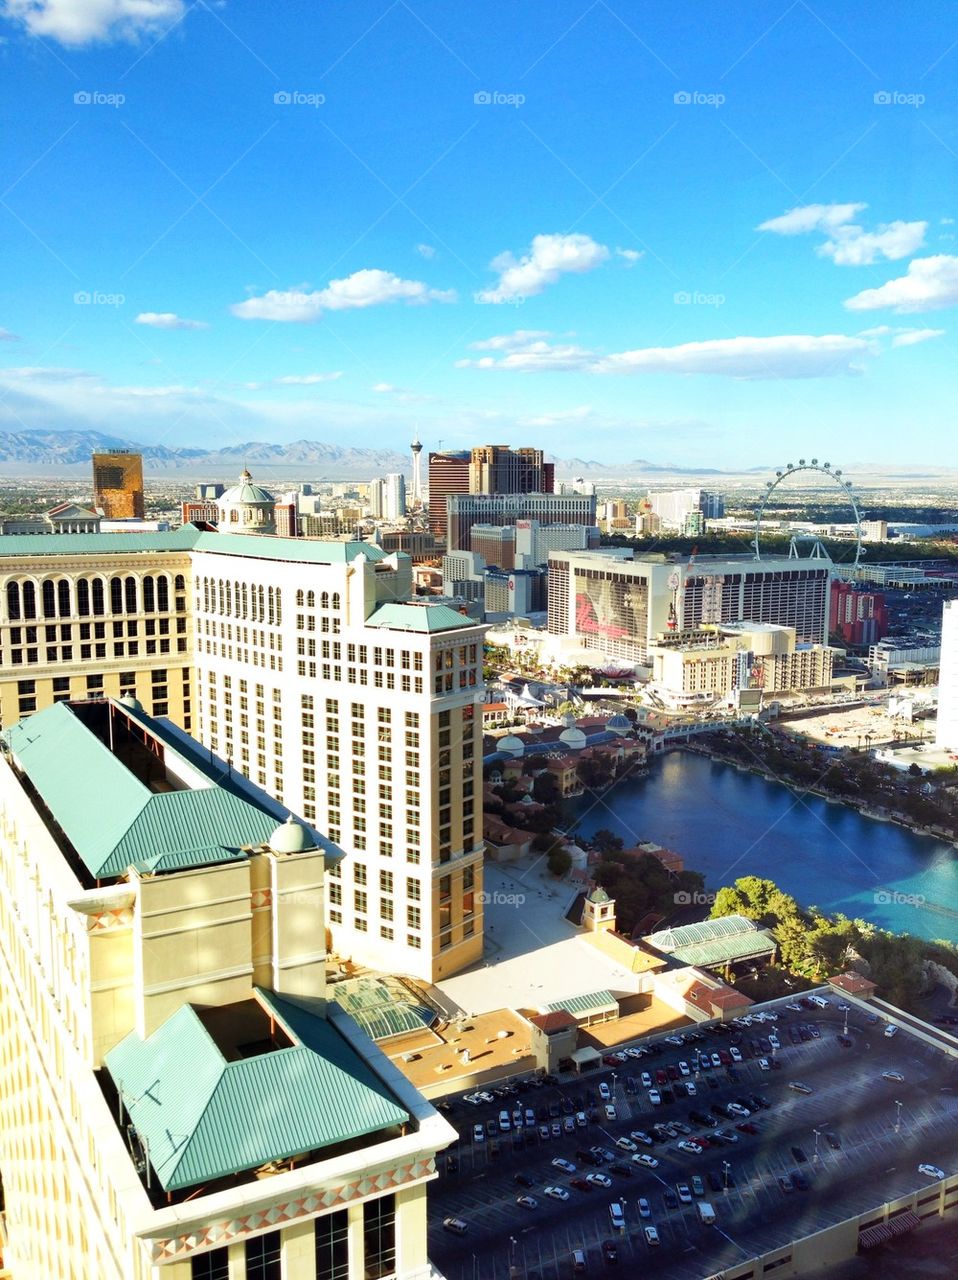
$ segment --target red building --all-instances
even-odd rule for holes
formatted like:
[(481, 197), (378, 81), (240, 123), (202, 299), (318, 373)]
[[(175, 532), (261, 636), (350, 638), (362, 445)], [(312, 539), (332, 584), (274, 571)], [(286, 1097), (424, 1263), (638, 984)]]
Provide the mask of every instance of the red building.
[(888, 633), (888, 617), (885, 599), (883, 593), (856, 589), (855, 585), (839, 580), (833, 580), (831, 586), (829, 631), (848, 645), (866, 646), (877, 642)]

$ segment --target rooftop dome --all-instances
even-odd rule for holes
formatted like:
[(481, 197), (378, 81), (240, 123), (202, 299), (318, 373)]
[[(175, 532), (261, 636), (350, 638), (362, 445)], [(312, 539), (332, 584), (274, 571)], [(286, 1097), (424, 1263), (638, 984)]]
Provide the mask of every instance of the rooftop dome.
[(525, 750), (525, 745), (519, 737), (513, 734), (509, 734), (499, 739), (497, 746), (499, 751), (501, 751), (512, 756), (521, 756)]
[(610, 902), (611, 900), (607, 892), (600, 886), (596, 886), (588, 896), (588, 901), (596, 905), (601, 905)]
[(622, 735), (629, 733), (632, 728), (631, 722), (623, 713), (617, 712), (610, 717), (606, 724), (607, 729), (617, 734)]
[(119, 704), (135, 712), (142, 712), (143, 708), (142, 703), (134, 696), (130, 694), (125, 694), (118, 699)]
[(268, 845), (273, 852), (284, 854), (292, 854), (302, 852), (315, 847), (305, 827), (290, 814), (285, 822), (277, 827), (269, 838)]
[(586, 746), (586, 736), (583, 731), (576, 727), (571, 727), (562, 731), (559, 737), (559, 741), (568, 748), (572, 750), (580, 750)]
[(221, 496), (219, 500), (220, 504), (253, 504), (264, 503), (271, 504), (275, 502), (274, 496), (260, 486), (253, 483), (252, 476), (248, 469), (244, 469), (239, 478), (238, 484), (227, 489)]

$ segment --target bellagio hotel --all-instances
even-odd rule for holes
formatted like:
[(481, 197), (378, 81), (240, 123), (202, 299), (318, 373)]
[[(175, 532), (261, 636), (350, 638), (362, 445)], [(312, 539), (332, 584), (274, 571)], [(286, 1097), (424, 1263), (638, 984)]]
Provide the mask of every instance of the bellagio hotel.
[(314, 824), (350, 855), (328, 875), (326, 923), (333, 954), (367, 966), (433, 982), (482, 958), (482, 848), (481, 779), (482, 627), (442, 604), (415, 600), (409, 557), (367, 543), (275, 537), (272, 498), (246, 474), (221, 499), (218, 533), (187, 526), (169, 533), (0, 536), (0, 722), (5, 727), (57, 701), (134, 695), (150, 714), (167, 715), (235, 770)]

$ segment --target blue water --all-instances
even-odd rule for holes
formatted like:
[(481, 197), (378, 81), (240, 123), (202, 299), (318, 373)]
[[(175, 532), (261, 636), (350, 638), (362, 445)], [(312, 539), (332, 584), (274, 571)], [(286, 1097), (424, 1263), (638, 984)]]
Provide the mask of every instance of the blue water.
[(863, 817), (853, 809), (812, 796), (803, 797), (782, 785), (697, 755), (674, 751), (656, 760), (645, 778), (618, 784), (598, 799), (587, 795), (575, 801), (570, 816), (584, 836), (604, 827), (618, 833), (629, 847), (648, 839), (681, 853), (688, 869), (702, 872), (710, 891), (749, 873), (771, 879), (801, 903), (868, 920), (885, 929), (958, 942), (958, 848), (889, 823)]

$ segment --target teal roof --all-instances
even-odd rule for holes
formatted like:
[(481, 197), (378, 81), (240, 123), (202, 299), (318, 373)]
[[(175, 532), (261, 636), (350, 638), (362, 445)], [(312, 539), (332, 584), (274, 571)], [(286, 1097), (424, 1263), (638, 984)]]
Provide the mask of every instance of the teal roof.
[(159, 532), (27, 535), (0, 535), (0, 556), (32, 556), (96, 555), (101, 557), (111, 552), (124, 553), (141, 551), (151, 554), (164, 551), (171, 552), (190, 550), (202, 533), (195, 525), (187, 524), (177, 529)]
[(350, 563), (359, 553), (374, 561), (384, 560), (389, 553), (374, 544), (356, 540), (342, 541), (282, 538), (271, 535), (207, 532), (190, 523), (175, 530), (152, 533), (126, 533), (23, 535), (0, 535), (0, 556), (36, 556), (93, 555), (104, 557), (112, 553), (172, 551), (199, 551), (312, 564)]
[(381, 547), (362, 541), (313, 540), (306, 538), (293, 539), (268, 535), (210, 532), (199, 531), (193, 550), (200, 552), (210, 552), (292, 562), (329, 564), (349, 563), (362, 553), (370, 560), (381, 561), (388, 555)]
[(377, 1041), (430, 1027), (437, 1019), (436, 1011), (414, 1000), (410, 992), (399, 979), (391, 976), (364, 975), (358, 978), (340, 981), (330, 988), (330, 994), (339, 1006), (357, 1022), (371, 1039)]
[(587, 1015), (602, 1012), (612, 1012), (618, 1010), (618, 1002), (609, 990), (601, 990), (596, 992), (586, 993), (545, 1005), (545, 1012), (565, 1011), (575, 1015)]
[(326, 1148), (408, 1123), (410, 1118), (367, 1064), (324, 1017), (322, 1002), (284, 997), (257, 988), (256, 998), (281, 1024), (294, 1044), (246, 1058), (228, 1061), (192, 1006), (184, 1005), (144, 1041), (133, 1031), (105, 1056), (106, 1067), (118, 1090), (159, 1182), (168, 1191), (181, 1190), (259, 1167), (267, 1163)]
[(662, 930), (652, 934), (645, 940), (654, 948), (670, 955), (680, 962), (692, 965), (710, 966), (770, 955), (775, 951), (775, 942), (767, 932), (759, 929), (753, 921), (738, 914)]
[[(107, 701), (93, 705), (107, 716), (112, 708), (137, 721), (200, 774), (209, 783), (190, 790), (153, 791), (87, 726), (69, 703), (54, 704), (5, 731), (5, 740), (24, 774), (94, 879), (108, 879), (125, 874), (130, 866), (146, 872), (171, 871), (245, 857), (241, 847), (266, 844), (287, 810), (258, 805), (237, 786), (231, 788), (220, 761), (197, 748), (184, 748), (174, 735), (144, 713)], [(328, 843), (315, 833), (315, 846), (327, 848)]]
[(442, 604), (417, 604), (383, 603), (366, 620), (366, 625), (410, 632), (432, 633), (477, 626), (473, 620)]

